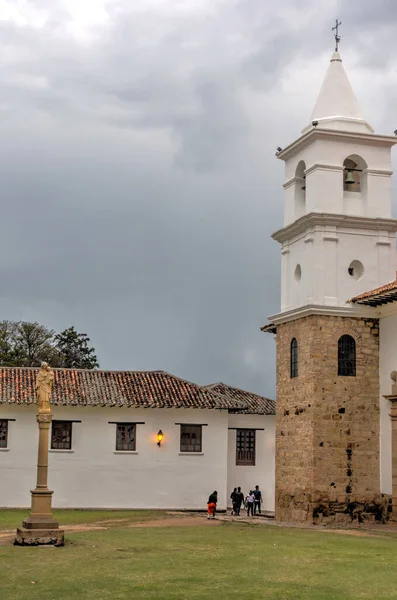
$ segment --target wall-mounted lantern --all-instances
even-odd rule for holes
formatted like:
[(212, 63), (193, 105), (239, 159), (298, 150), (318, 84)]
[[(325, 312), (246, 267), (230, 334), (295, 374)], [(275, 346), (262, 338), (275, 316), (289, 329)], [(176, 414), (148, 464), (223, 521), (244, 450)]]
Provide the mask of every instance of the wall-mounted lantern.
[(161, 429), (160, 429), (157, 434), (157, 444), (160, 448), (161, 445), (162, 440), (163, 442), (164, 435)]

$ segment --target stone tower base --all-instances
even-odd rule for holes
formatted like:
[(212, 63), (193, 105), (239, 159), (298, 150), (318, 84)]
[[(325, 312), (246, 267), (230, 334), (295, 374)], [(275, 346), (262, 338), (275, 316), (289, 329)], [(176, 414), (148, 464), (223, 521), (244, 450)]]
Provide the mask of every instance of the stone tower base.
[[(277, 325), (277, 392), (276, 415), (276, 519), (284, 521), (305, 522), (333, 522), (338, 523), (364, 520), (387, 519), (389, 498), (380, 494), (379, 446), (380, 442), (379, 339), (378, 319), (351, 317), (313, 315)], [(338, 375), (338, 340), (346, 334), (354, 340), (356, 356), (354, 373), (344, 376)], [(290, 370), (291, 342), (295, 338), (297, 346), (297, 373)]]
[(392, 503), (391, 495), (382, 494), (371, 498), (363, 498), (359, 500), (352, 501), (344, 497), (335, 499), (328, 497), (314, 496), (309, 493), (301, 492), (291, 495), (280, 491), (276, 500), (276, 519), (292, 522), (304, 522), (314, 524), (345, 524), (373, 522), (385, 523), (391, 517)]

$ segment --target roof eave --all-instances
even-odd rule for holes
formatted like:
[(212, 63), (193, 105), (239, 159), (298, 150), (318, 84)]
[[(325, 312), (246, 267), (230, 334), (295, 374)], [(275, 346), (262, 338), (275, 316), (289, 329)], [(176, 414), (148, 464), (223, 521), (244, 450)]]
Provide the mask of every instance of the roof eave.
[(347, 140), (359, 142), (365, 144), (371, 145), (375, 143), (384, 146), (391, 147), (397, 144), (397, 137), (367, 133), (355, 132), (329, 129), (311, 126), (309, 130), (301, 135), (298, 139), (276, 154), (277, 158), (283, 160), (289, 159), (295, 154), (303, 149), (311, 143), (317, 140), (324, 139), (331, 139), (342, 142)]

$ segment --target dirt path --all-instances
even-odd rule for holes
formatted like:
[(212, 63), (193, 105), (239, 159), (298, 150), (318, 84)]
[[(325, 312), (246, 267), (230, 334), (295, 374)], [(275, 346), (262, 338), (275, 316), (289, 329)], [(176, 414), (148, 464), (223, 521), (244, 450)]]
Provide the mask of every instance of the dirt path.
[[(152, 518), (154, 520), (130, 523), (128, 518), (122, 519), (113, 519), (101, 520), (91, 524), (87, 523), (64, 525), (60, 524), (60, 527), (66, 532), (83, 532), (99, 530), (106, 530), (115, 524), (121, 524), (125, 523), (128, 528), (166, 527), (195, 526), (213, 526), (220, 525), (221, 521), (217, 519), (208, 520), (205, 515), (192, 515), (184, 513), (171, 512), (164, 518), (160, 519)], [(7, 545), (13, 542), (15, 535), (15, 530), (4, 530), (0, 532), (0, 546)]]
[[(161, 518), (156, 518), (155, 513), (152, 520), (144, 520), (140, 522), (132, 522), (127, 518), (102, 520), (92, 523), (85, 523), (59, 526), (67, 532), (81, 532), (101, 530), (106, 530), (115, 525), (124, 524), (129, 528), (187, 527), (204, 526), (208, 527), (218, 526), (224, 523), (236, 523), (260, 526), (273, 526), (306, 529), (322, 532), (361, 537), (387, 538), (389, 533), (397, 533), (396, 525), (369, 525), (362, 528), (356, 528), (336, 529), (316, 526), (308, 524), (304, 525), (289, 523), (278, 523), (270, 519), (258, 517), (248, 518), (244, 516), (236, 517), (221, 513), (214, 519), (207, 519), (206, 513), (186, 513), (171, 511)], [(12, 544), (15, 536), (15, 530), (2, 530), (0, 534), (0, 546)]]

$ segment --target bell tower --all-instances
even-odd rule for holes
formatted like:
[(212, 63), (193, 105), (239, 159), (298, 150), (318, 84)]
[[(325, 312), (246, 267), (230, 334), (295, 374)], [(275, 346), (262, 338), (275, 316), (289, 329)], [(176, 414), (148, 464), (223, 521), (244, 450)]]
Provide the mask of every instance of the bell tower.
[(277, 349), (276, 486), (276, 519), (297, 521), (348, 520), (361, 513), (380, 514), (384, 501), (380, 493), (379, 448), (379, 321), (362, 308), (349, 303), (349, 298), (395, 279), (397, 221), (391, 218), (391, 147), (397, 143), (397, 138), (377, 134), (363, 117), (344, 69), (338, 46), (340, 39), (337, 31), (335, 38), (337, 43), (309, 123), (303, 130), (301, 136), (276, 154), (285, 164), (284, 203), (284, 226), (271, 236), (281, 245), (281, 313), (270, 317), (271, 324), (263, 329), (276, 331)]

